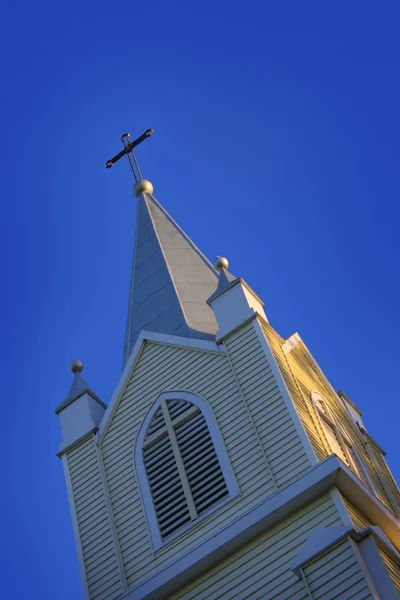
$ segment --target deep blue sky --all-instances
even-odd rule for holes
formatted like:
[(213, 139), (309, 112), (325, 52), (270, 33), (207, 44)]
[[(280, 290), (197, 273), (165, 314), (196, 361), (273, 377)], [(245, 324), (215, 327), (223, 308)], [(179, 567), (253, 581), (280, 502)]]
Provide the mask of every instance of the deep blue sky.
[(1, 72), (1, 203), (3, 356), (2, 433), (4, 525), (2, 586), (13, 599), (70, 600), (82, 597), (61, 463), (55, 456), (61, 436), (54, 408), (64, 399), (70, 384), (69, 362), (75, 357), (85, 361), (84, 375), (102, 400), (108, 402), (120, 374), (135, 214), (128, 164), (105, 170), (102, 164), (120, 149), (119, 136), (128, 129), (134, 136), (151, 126), (156, 132), (137, 152), (143, 172), (154, 183), (155, 195), (211, 260), (218, 254), (228, 256), (233, 274), (243, 276), (263, 299), (270, 322), (284, 337), (298, 330), (335, 387), (343, 389), (363, 411), (368, 430), (388, 452), (389, 465), (400, 480), (400, 461), (398, 449), (400, 332), (399, 243), (399, 6), (397, 2), (206, 2), (183, 2), (9, 3), (0, 18)]

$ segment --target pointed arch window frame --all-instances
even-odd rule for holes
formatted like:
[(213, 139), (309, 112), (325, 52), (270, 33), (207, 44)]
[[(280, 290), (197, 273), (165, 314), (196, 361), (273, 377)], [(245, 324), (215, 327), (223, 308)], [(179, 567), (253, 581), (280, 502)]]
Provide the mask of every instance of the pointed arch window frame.
[[(214, 413), (207, 401), (194, 393), (183, 391), (172, 391), (162, 393), (156, 398), (141, 425), (136, 440), (134, 452), (134, 464), (141, 498), (149, 535), (154, 551), (158, 550), (201, 522), (238, 496), (240, 492), (226, 448)], [(162, 403), (169, 400), (181, 400), (191, 403), (199, 409), (205, 420), (225, 481), (228, 491), (228, 496), (211, 507), (203, 514), (183, 526), (177, 531), (163, 539), (161, 534), (145, 467), (143, 455), (143, 447), (147, 431), (153, 417)]]
[[(332, 452), (352, 470), (366, 487), (376, 495), (378, 495), (374, 484), (366, 466), (358, 451), (347, 435), (342, 429), (334, 415), (328, 404), (321, 394), (314, 389), (311, 393), (311, 399), (318, 417), (322, 431), (324, 444), (328, 452)], [(328, 426), (332, 432), (343, 455), (344, 456), (340, 456), (336, 453), (326, 432), (325, 426)]]

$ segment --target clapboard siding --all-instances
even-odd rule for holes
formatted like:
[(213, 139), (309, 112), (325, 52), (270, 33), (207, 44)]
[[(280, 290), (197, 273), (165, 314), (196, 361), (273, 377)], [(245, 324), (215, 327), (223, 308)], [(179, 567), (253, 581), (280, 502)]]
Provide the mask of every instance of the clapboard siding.
[(303, 572), (312, 595), (313, 600), (333, 600), (335, 599), (346, 600), (374, 599), (354, 549), (349, 539), (346, 538), (306, 565), (304, 567)]
[[(345, 409), (336, 394), (332, 390), (314, 364), (312, 358), (303, 342), (299, 342), (287, 355), (283, 353), (279, 337), (269, 325), (264, 324), (263, 328), (297, 410), (314, 449), (319, 459), (322, 460), (328, 456), (328, 451), (323, 441), (323, 434), (321, 426), (315, 414), (315, 410), (311, 400), (311, 392), (315, 390), (321, 394), (335, 415), (342, 429), (347, 435), (360, 455), (382, 503), (393, 512), (393, 508), (366, 450), (362, 436), (357, 426)], [(396, 498), (400, 499), (400, 495), (382, 456), (380, 456), (381, 468), (390, 487)]]
[[(253, 324), (250, 323), (225, 340), (225, 345), (244, 398), (275, 480), (278, 487), (285, 485), (290, 481), (301, 475), (310, 465), (307, 455), (287, 406), (283, 398), (277, 381), (271, 369)], [(288, 468), (288, 463), (292, 463), (292, 468)]]
[(122, 588), (116, 554), (100, 471), (94, 439), (91, 437), (68, 453), (67, 458), (80, 538), (90, 600), (112, 600), (122, 596)]
[[(102, 442), (101, 449), (111, 505), (128, 585), (137, 585), (139, 580), (145, 579), (149, 572), (158, 568), (198, 543), (214, 531), (247, 510), (276, 489), (268, 471), (250, 421), (226, 356), (222, 353), (193, 350), (147, 342), (138, 361)], [(241, 495), (225, 505), (161, 548), (154, 554), (152, 550), (142, 507), (133, 461), (135, 440), (144, 418), (159, 394), (171, 390), (187, 391), (199, 395), (208, 401), (216, 417), (239, 487)], [(264, 398), (263, 386), (271, 384), (252, 370), (255, 387), (250, 390), (255, 395), (260, 388), (260, 397)], [(258, 349), (253, 346), (253, 353)]]
[(304, 396), (298, 383), (292, 371), (286, 355), (283, 351), (282, 347), (283, 339), (275, 332), (271, 326), (263, 323), (262, 328), (278, 366), (298, 414), (302, 422), (314, 451), (319, 460), (323, 460), (326, 456), (321, 433), (316, 426), (317, 419), (314, 417), (307, 400)]
[(292, 515), (231, 555), (197, 578), (177, 593), (171, 596), (168, 600), (217, 600), (223, 598), (231, 600), (272, 600), (298, 600), (308, 598), (305, 584), (291, 571), (290, 566), (312, 529), (316, 527), (327, 527), (341, 524), (340, 516), (330, 496), (323, 496)]
[(342, 496), (342, 499), (346, 507), (350, 517), (357, 530), (361, 530), (371, 525), (374, 525), (374, 523), (370, 522), (351, 502)]
[(398, 560), (381, 544), (378, 541), (377, 544), (378, 550), (384, 563), (386, 567), (390, 577), (396, 590), (400, 594), (400, 560)]

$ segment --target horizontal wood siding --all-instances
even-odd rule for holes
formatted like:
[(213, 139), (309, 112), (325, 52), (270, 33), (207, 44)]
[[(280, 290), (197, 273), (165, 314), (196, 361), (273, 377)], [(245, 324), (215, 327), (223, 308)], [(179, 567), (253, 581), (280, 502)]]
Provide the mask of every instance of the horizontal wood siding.
[(178, 593), (170, 596), (168, 600), (218, 600), (222, 599), (237, 600), (299, 600), (309, 598), (304, 582), (293, 573), (290, 566), (312, 529), (319, 527), (337, 526), (342, 522), (331, 497), (327, 494), (306, 506), (286, 519), (210, 569), (203, 575), (195, 579)]
[(225, 340), (225, 345), (241, 390), (253, 421), (269, 464), (278, 487), (285, 485), (290, 481), (298, 477), (311, 466), (305, 450), (287, 406), (280, 391), (276, 378), (269, 365), (253, 323), (250, 323)]
[(298, 383), (291, 370), (290, 365), (282, 348), (284, 340), (276, 333), (270, 325), (263, 324), (263, 330), (270, 347), (281, 373), (292, 400), (302, 422), (316, 455), (319, 460), (326, 458), (326, 451), (323, 444), (321, 433), (316, 425), (316, 418), (311, 411), (307, 399), (303, 397), (302, 391)]
[(115, 549), (106, 503), (94, 439), (91, 437), (68, 453), (67, 458), (78, 523), (90, 600), (114, 600), (123, 595)]
[(385, 565), (388, 571), (390, 577), (396, 590), (400, 594), (400, 561), (395, 558), (392, 554), (388, 552), (386, 548), (378, 542), (377, 543), (378, 550)]
[(347, 538), (331, 548), (304, 567), (303, 572), (312, 595), (313, 600), (364, 600), (369, 599), (373, 600), (374, 596), (372, 594), (354, 549), (349, 539)]
[(354, 506), (352, 503), (342, 496), (342, 499), (346, 507), (350, 517), (357, 530), (361, 530), (373, 524), (356, 508)]
[[(361, 457), (371, 479), (376, 489), (379, 498), (385, 506), (393, 512), (392, 506), (365, 448), (363, 437), (357, 426), (343, 406), (337, 395), (333, 393), (330, 387), (314, 365), (312, 358), (304, 344), (300, 342), (285, 356), (286, 364), (282, 357), (283, 351), (278, 349), (279, 337), (269, 325), (264, 325), (264, 329), (276, 358), (277, 362), (286, 381), (290, 382), (290, 376), (295, 382), (290, 385), (287, 383), (289, 391), (314, 449), (318, 446), (317, 456), (321, 460), (328, 456), (328, 452), (322, 441), (323, 435), (320, 423), (315, 417), (315, 411), (311, 398), (311, 392), (315, 390), (321, 394), (336, 417), (341, 428), (349, 438)], [(392, 478), (388, 476), (388, 469), (382, 464), (382, 468), (394, 493), (399, 497), (399, 493), (394, 489), (397, 487)]]
[[(101, 447), (111, 504), (129, 588), (149, 576), (150, 571), (156, 570), (212, 534), (215, 530), (249, 509), (275, 489), (271, 476), (267, 468), (250, 420), (230, 368), (228, 360), (224, 354), (193, 350), (147, 342), (103, 440)], [(154, 554), (150, 542), (134, 468), (134, 449), (136, 436), (146, 414), (160, 393), (173, 390), (193, 392), (208, 401), (216, 417), (240, 490), (241, 495), (163, 546)]]

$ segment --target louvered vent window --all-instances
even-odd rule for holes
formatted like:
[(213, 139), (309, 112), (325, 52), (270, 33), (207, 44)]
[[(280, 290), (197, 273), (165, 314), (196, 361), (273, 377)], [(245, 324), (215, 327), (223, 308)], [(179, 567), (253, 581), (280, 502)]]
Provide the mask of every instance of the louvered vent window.
[(376, 493), (375, 487), (361, 458), (349, 439), (337, 423), (331, 411), (328, 407), (326, 403), (317, 392), (313, 392), (312, 397), (319, 419), (321, 425), (330, 450), (338, 456), (363, 482), (367, 487)]
[(213, 506), (229, 496), (227, 485), (204, 416), (197, 406), (185, 400), (164, 400), (157, 409), (147, 430), (142, 448), (145, 469), (162, 538), (164, 539), (186, 524), (195, 520)]

